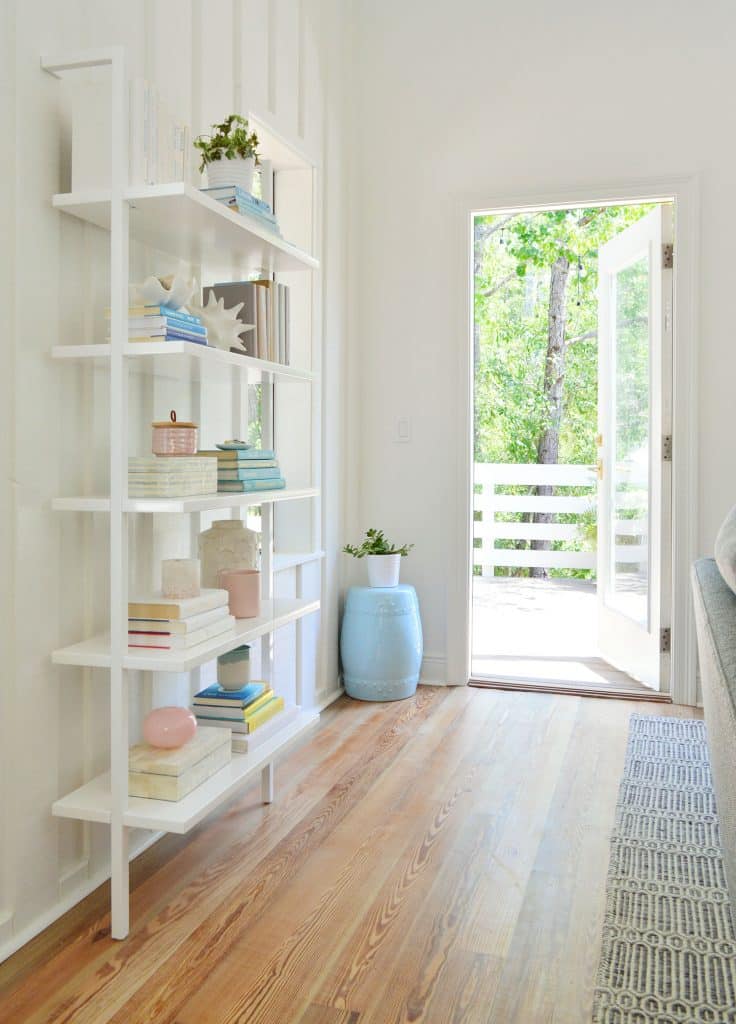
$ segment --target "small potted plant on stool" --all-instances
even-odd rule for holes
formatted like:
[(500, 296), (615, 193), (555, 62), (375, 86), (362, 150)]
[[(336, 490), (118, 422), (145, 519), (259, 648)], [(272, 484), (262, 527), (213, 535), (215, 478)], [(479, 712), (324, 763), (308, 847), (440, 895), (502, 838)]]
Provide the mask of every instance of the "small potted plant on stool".
[(407, 556), (414, 545), (407, 545), (397, 546), (387, 540), (383, 531), (372, 528), (367, 530), (365, 538), (359, 546), (348, 544), (343, 548), (344, 552), (359, 559), (367, 558), (369, 582), (369, 586), (373, 588), (390, 588), (398, 586), (399, 582), (401, 558)]

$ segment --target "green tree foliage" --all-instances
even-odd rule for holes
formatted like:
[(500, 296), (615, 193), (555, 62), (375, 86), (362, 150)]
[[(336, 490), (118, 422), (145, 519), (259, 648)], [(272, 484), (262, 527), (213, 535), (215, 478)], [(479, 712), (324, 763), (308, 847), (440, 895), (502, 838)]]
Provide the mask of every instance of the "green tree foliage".
[[(592, 464), (596, 458), (598, 389), (597, 300), (599, 247), (652, 209), (643, 205), (544, 211), (516, 215), (478, 216), (475, 221), (474, 284), (475, 407), (474, 444), (476, 462), (537, 463), (539, 439), (550, 424), (550, 402), (545, 390), (545, 367), (548, 356), (551, 268), (559, 260), (569, 263), (563, 370), (563, 399), (558, 458), (559, 463)], [(624, 338), (625, 357), (620, 384), (631, 396), (626, 442), (630, 451), (642, 434), (642, 401), (635, 381), (643, 380), (641, 360), (648, 358), (635, 312), (640, 285), (634, 282), (620, 314), (630, 320), (629, 344)], [(556, 575), (590, 575), (586, 572), (558, 571)]]
[(560, 463), (592, 463), (595, 459), (595, 436), (597, 428), (597, 255), (600, 246), (650, 210), (650, 205), (549, 211), (511, 216), (478, 216), (475, 222), (475, 288), (474, 292), (476, 339), (475, 412), (475, 460), (482, 462), (536, 462), (536, 443), (548, 419), (543, 384), (547, 349), (550, 267), (561, 256), (569, 261), (563, 420), (560, 433)]

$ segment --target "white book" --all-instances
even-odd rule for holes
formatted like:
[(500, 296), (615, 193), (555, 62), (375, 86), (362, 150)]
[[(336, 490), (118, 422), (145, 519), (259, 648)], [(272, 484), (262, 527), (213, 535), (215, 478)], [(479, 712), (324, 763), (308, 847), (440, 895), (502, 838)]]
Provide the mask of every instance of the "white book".
[(237, 733), (233, 732), (232, 741), (232, 749), (234, 753), (247, 753), (251, 752), (275, 736), (278, 732), (294, 722), (299, 716), (301, 709), (298, 705), (285, 708), (269, 721), (250, 734)]
[(130, 617), (128, 621), (129, 630), (155, 631), (179, 635), (186, 634), (202, 629), (220, 620), (229, 617), (226, 604), (181, 620)]
[(130, 126), (129, 139), (129, 163), (130, 167), (129, 178), (132, 185), (146, 185), (145, 132), (145, 81), (141, 78), (135, 78), (130, 82), (129, 99), (129, 122)]

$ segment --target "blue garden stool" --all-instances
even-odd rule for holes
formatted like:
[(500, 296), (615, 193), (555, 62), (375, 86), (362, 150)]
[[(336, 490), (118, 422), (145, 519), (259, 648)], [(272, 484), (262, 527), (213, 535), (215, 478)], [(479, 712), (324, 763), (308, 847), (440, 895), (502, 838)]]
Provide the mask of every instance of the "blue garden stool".
[(349, 696), (364, 701), (390, 701), (404, 699), (414, 694), (418, 683), (423, 651), (422, 630), (417, 597), (414, 587), (406, 584), (389, 588), (352, 587), (348, 592), (341, 632), (341, 654), (345, 689)]

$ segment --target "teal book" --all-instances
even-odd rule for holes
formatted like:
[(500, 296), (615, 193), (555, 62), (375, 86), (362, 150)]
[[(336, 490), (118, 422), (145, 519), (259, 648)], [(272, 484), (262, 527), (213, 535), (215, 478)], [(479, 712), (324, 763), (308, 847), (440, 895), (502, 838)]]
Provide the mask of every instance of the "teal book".
[(218, 492), (225, 492), (242, 493), (255, 492), (263, 490), (273, 490), (284, 489), (286, 485), (284, 478), (280, 477), (275, 479), (254, 480), (218, 481)]
[(279, 467), (267, 468), (251, 468), (240, 466), (234, 469), (225, 469), (220, 466), (218, 469), (218, 482), (229, 482), (264, 479), (277, 479), (281, 477), (281, 473)]
[(201, 451), (197, 455), (210, 457), (215, 456), (219, 459), (221, 464), (236, 464), (244, 461), (246, 462), (254, 460), (274, 460), (276, 456), (275, 450), (268, 450), (252, 448), (250, 449), (232, 449), (224, 450), (220, 449)]

